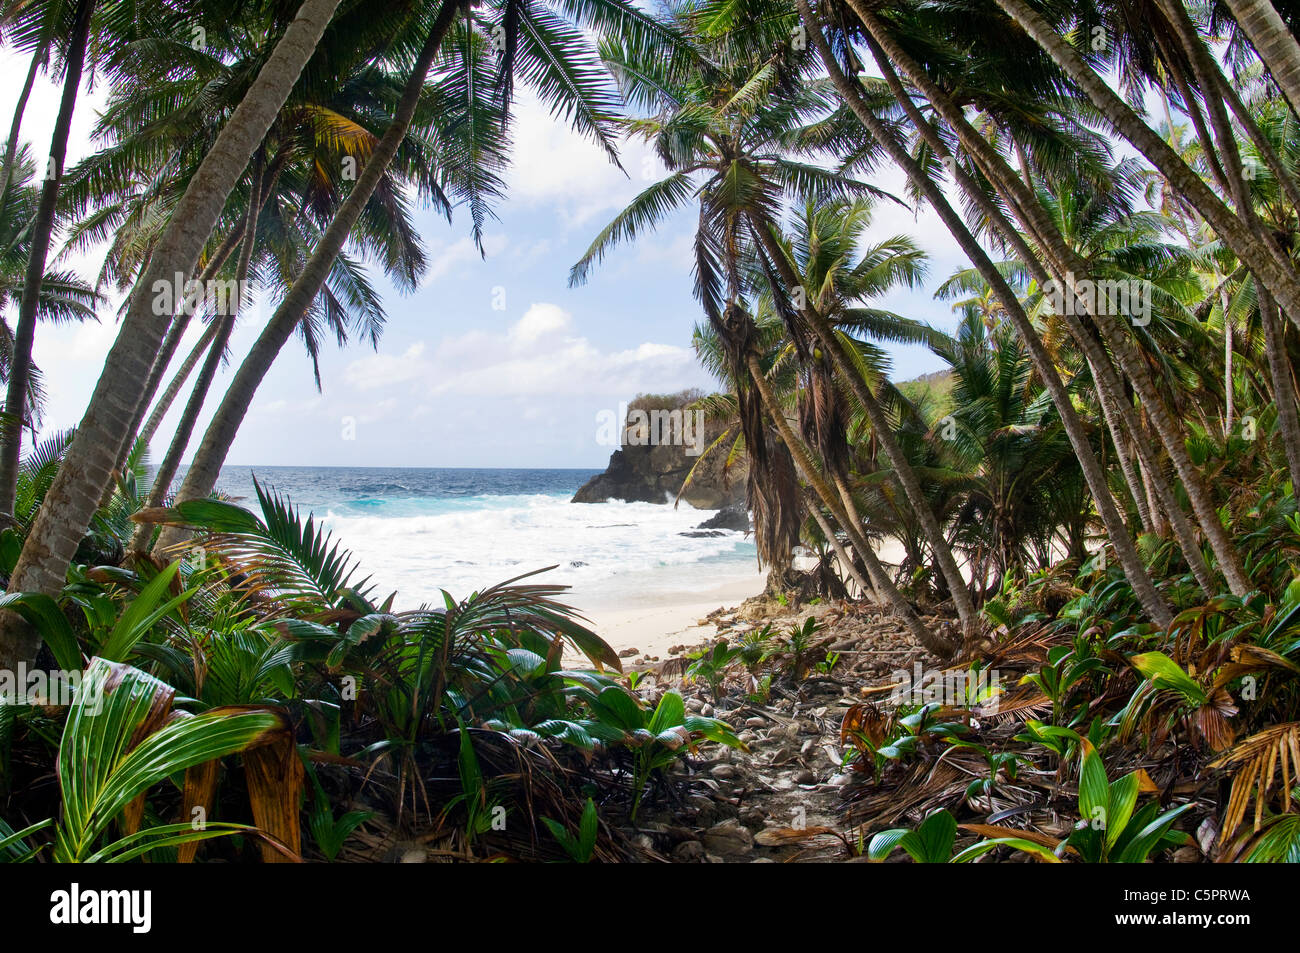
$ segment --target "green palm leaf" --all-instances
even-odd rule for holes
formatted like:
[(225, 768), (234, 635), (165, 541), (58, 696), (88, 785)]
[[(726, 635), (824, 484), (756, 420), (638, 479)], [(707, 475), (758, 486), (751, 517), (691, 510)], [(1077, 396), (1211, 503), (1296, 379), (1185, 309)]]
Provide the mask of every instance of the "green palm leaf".
[[(159, 720), (170, 708), (172, 689), (141, 670), (95, 658), (87, 668), (64, 729), (58, 755), (58, 775), (63, 798), (63, 815), (56, 835), (55, 860), (65, 862), (85, 862), (131, 857), (157, 846), (213, 837), (245, 827), (208, 825), (207, 830), (180, 832), (185, 825), (171, 825), (133, 834), (98, 848), (99, 839), (130, 802), (153, 785), (188, 768), (245, 749), (257, 743), (266, 734), (283, 726), (280, 717), (269, 711), (217, 712), (173, 720), (137, 743), (136, 733)], [(152, 834), (160, 839), (140, 844)]]

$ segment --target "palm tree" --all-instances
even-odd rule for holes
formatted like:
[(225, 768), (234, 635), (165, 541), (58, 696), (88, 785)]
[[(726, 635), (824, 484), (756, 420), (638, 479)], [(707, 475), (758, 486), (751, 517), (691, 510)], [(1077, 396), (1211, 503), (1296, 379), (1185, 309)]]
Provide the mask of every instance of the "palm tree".
[[(884, 342), (918, 344), (934, 347), (946, 338), (928, 325), (870, 305), (898, 287), (915, 287), (924, 276), (925, 255), (907, 236), (895, 236), (864, 246), (864, 233), (870, 223), (870, 204), (862, 200), (830, 199), (806, 204), (794, 221), (790, 240), (777, 242), (781, 254), (814, 306), (832, 330), (842, 350), (852, 360), (854, 377), (868, 381), (869, 403), (855, 407), (866, 417), (874, 441), (886, 453), (888, 479), (899, 491), (926, 544), (930, 545), (938, 585), (960, 606), (965, 601), (968, 615), (973, 613), (964, 579), (955, 591), (942, 556), (929, 543), (937, 534), (948, 544), (932, 504), (877, 392), (883, 395), (890, 389), (885, 376), (885, 354), (861, 338)], [(809, 369), (805, 414), (810, 424), (804, 428), (834, 481), (848, 481), (848, 469), (845, 454), (847, 419), (834, 397), (837, 392), (829, 383), (832, 362), (828, 355), (809, 355), (804, 360)], [(851, 519), (855, 518), (853, 494), (844, 486), (840, 491)], [(850, 388), (847, 395), (856, 401), (859, 389)], [(917, 552), (917, 569), (925, 564)], [(925, 505), (918, 507), (914, 501), (919, 496)], [(903, 459), (901, 470), (893, 461)]]
[[(174, 314), (154, 315), (150, 294), (135, 294), (68, 454), (25, 543), (9, 584), (9, 591), (56, 592), (62, 585), (68, 564), (98, 504), (99, 492), (116, 463), (120, 447), (130, 429), (156, 354)], [(340, 0), (305, 0), (186, 189), (155, 248), (139, 287), (147, 289), (171, 280), (176, 272), (190, 273), (229, 195), (314, 51)], [(0, 668), (33, 660), (38, 643), (35, 633), (11, 612), (0, 617)]]
[[(401, 97), (404, 79), (361, 59), (340, 75), (318, 76), (284, 108), (249, 172), (247, 187), (233, 193), (229, 206), (243, 208), (244, 220), (231, 222), (228, 234), (242, 237), (242, 254), (235, 272), (236, 286), (242, 290), (251, 270), (264, 291), (287, 290), (294, 284), (338, 208), (347, 168), (365, 162), (381, 136), (368, 127), (385, 122), (391, 102)], [(442, 191), (438, 145), (413, 133), (376, 184), (356, 229), (356, 243), (378, 258), (399, 288), (415, 287), (426, 263), (404, 191), (424, 195), (448, 216), (452, 205)], [(227, 62), (207, 61), (178, 98), (177, 90), (128, 90), (108, 107), (100, 124), (115, 143), (76, 170), (85, 181), (112, 181), (123, 154), (151, 154), (146, 137), (162, 135), (174, 144), (177, 129), (189, 126), (190, 101), (237, 70)], [(216, 317), (159, 401), (140, 435), (147, 441), (202, 353), (208, 354), (151, 488), (148, 507), (161, 507), (188, 444), (237, 316), (229, 313)], [(342, 345), (351, 325), (374, 342), (383, 325), (383, 307), (349, 254), (338, 255), (327, 280), (298, 327), (315, 363), (323, 321)], [(140, 212), (168, 178), (164, 170), (133, 170), (132, 181), (118, 188), (127, 196), (106, 206), (105, 220), (126, 219), (136, 228), (119, 229), (114, 244), (120, 255), (143, 242), (130, 236), (133, 230), (146, 231), (152, 216)], [(425, 91), (417, 111), (417, 127), (422, 128), (444, 105)], [(200, 156), (211, 132), (199, 123), (180, 151)], [(145, 551), (153, 528), (142, 523), (133, 536), (132, 551)], [(156, 117), (144, 132), (138, 131), (140, 115)], [(173, 165), (177, 146), (157, 153)], [(121, 273), (123, 263), (111, 260), (105, 271)], [(212, 257), (218, 268), (228, 241)], [(155, 374), (165, 368), (165, 353), (155, 367)], [(147, 184), (145, 192), (134, 188), (134, 180)], [(184, 326), (180, 319), (168, 337)]]
[[(25, 269), (29, 260), (32, 231), (29, 226), (39, 205), (41, 190), (36, 183), (37, 169), (26, 147), (15, 154), (9, 187), (0, 196), (0, 308), (20, 302), (25, 285)], [(37, 315), (39, 320), (61, 322), (94, 319), (99, 297), (89, 285), (71, 271), (51, 269), (46, 271), (40, 284)], [(44, 395), (40, 370), (29, 364), (24, 405), (20, 420), (35, 423), (39, 422)], [(0, 323), (0, 380), (9, 381), (16, 349), (12, 330), (7, 323)]]
[(11, 514), (15, 498), (24, 407), (26, 403), (33, 345), (42, 284), (52, 235), (70, 128), (90, 38), (94, 0), (77, 0), (64, 60), (62, 95), (52, 135), (39, 203), (33, 218), (28, 260), (14, 339), (3, 418), (0, 422), (0, 514)]
[(1069, 394), (1017, 296), (989, 257), (951, 206), (943, 192), (873, 112), (861, 94), (859, 86), (845, 74), (807, 0), (798, 0), (800, 13), (806, 23), (817, 25), (810, 33), (817, 52), (841, 96), (878, 145), (902, 168), (915, 188), (922, 193), (1000, 301), (1028, 349), (1036, 369), (1052, 397), (1079, 460), (1117, 556), (1146, 613), (1163, 627), (1173, 620), (1168, 608), (1157, 592), (1133, 544)]
[[(768, 590), (779, 591), (784, 587), (794, 548), (798, 543), (801, 512), (794, 461), (778, 429), (765, 412), (765, 399), (750, 376), (755, 367), (763, 377), (771, 400), (783, 403), (779, 414), (788, 425), (788, 412), (784, 399), (791, 390), (791, 363), (784, 352), (781, 323), (768, 312), (753, 317), (737, 308), (727, 322), (697, 324), (692, 340), (698, 357), (735, 399), (729, 410), (735, 416), (738, 433), (736, 444), (743, 447), (748, 465), (746, 480), (746, 503), (752, 513), (759, 561), (769, 569)], [(745, 334), (747, 352), (737, 355), (736, 334)], [(752, 350), (755, 360), (752, 369), (745, 354)]]
[(1207, 221), (1222, 241), (1256, 274), (1293, 320), (1300, 321), (1300, 281), (1291, 265), (1270, 243), (1261, 241), (1248, 224), (1232, 212), (1226, 205), (1182, 160), (1107, 84), (1103, 79), (1064, 38), (1064, 34), (1022, 0), (996, 0), (1008, 16), (1046, 52), (1068, 78), (1081, 89), (1114, 130), (1152, 163)]
[[(30, 64), (16, 104), (2, 162), (0, 162), (0, 197), (8, 188), (20, 145), (20, 132), (23, 118), (36, 78), (46, 65), (51, 37), (55, 32), (56, 26), (53, 18), (48, 18), (28, 45), (18, 42), (13, 45), (30, 53)], [(0, 22), (0, 30), (5, 25)]]
[[(653, 227), (671, 212), (693, 203), (699, 205), (695, 271), (696, 296), (720, 341), (733, 380), (748, 378), (749, 388), (741, 389), (740, 419), (753, 474), (780, 468), (784, 453), (772, 456), (762, 419), (770, 421), (798, 471), (845, 530), (867, 566), (874, 588), (885, 594), (898, 615), (920, 640), (947, 652), (951, 647), (928, 632), (882, 569), (853, 514), (847, 486), (831, 488), (804, 442), (795, 434), (765, 376), (756, 342), (758, 329), (744, 299), (746, 271), (761, 273), (764, 289), (796, 342), (809, 338), (799, 314), (788, 302), (799, 282), (772, 232), (782, 191), (801, 201), (833, 194), (877, 194), (869, 185), (827, 174), (821, 167), (786, 157), (782, 143), (798, 119), (827, 111), (825, 85), (801, 83), (790, 66), (788, 42), (774, 55), (758, 58), (725, 28), (694, 53), (699, 75), (624, 44), (606, 43), (602, 51), (628, 103), (662, 110), (656, 117), (626, 121), (629, 132), (653, 142), (670, 175), (646, 189), (600, 233), (571, 271), (570, 282), (579, 284), (612, 246)], [(758, 526), (766, 526), (765, 558), (782, 561), (789, 506), (763, 498), (763, 492), (777, 492), (786, 482), (767, 471), (766, 478), (751, 481), (749, 499)], [(849, 376), (854, 393), (874, 399), (832, 334), (818, 337), (836, 358), (836, 369)], [(947, 544), (932, 519), (934, 552), (946, 551)], [(952, 562), (955, 600), (966, 587)]]
[[(445, 71), (438, 86), (448, 105), (443, 167), (470, 202), (476, 237), (481, 236), (482, 220), (498, 184), (495, 175), (504, 149), (503, 132), (516, 73), (556, 109), (567, 113), (573, 126), (613, 150), (607, 115), (614, 102), (590, 58), (585, 37), (571, 24), (599, 29), (615, 24), (635, 35), (663, 37), (669, 32), (622, 0), (570, 4), (564, 11), (568, 20), (538, 5), (506, 3), (495, 20), (458, 19), (460, 7), (456, 0), (444, 0), (432, 25), (389, 125), (305, 267), (237, 371), (202, 440), (176, 497), (181, 501), (206, 497), (215, 485), (221, 467), (260, 384), (321, 287), (375, 187), (405, 139), (419, 104), (426, 77), (437, 60)], [(182, 529), (167, 527), (159, 538), (158, 547), (174, 546), (185, 536)], [(504, 35), (503, 56), (493, 65), (490, 35)], [(484, 81), (494, 84), (495, 96), (483, 89)]]
[[(172, 208), (220, 131), (220, 119), (237, 107), (249, 75), (266, 55), (266, 25), (258, 19), (223, 27), (220, 41), (196, 52), (180, 39), (155, 41), (136, 61), (139, 74), (156, 78), (116, 90), (95, 128), (96, 135), (110, 144), (70, 171), (67, 193), (78, 219), (68, 242), (74, 248), (110, 241), (100, 280), (128, 288), (144, 265)], [(289, 238), (302, 231), (301, 221), (324, 228), (340, 203), (340, 183), (366, 158), (379, 135), (370, 130), (387, 122), (390, 99), (400, 95), (401, 84), (370, 58), (376, 37), (391, 47), (393, 38), (386, 30), (409, 19), (398, 5), (360, 26), (345, 12), (329, 33), (353, 36), (342, 50), (327, 35), (324, 53), (332, 69), (314, 68), (281, 112), (262, 147), (261, 182), (247, 181), (233, 196), (214, 231), (214, 246), (197, 280), (203, 287), (239, 244), (247, 223), (243, 189), (257, 189), (275, 219), (272, 233)], [(358, 245), (375, 250), (401, 287), (409, 287), (424, 258), (396, 177), (404, 174), (417, 194), (428, 195), (447, 213), (450, 209), (439, 189), (427, 149), (407, 149), (381, 181), (362, 218)], [(221, 322), (216, 322), (178, 372), (142, 430), (140, 426), (193, 313), (188, 301), (166, 336), (120, 458), (133, 446), (137, 429), (149, 439), (202, 354), (207, 352)], [(277, 213), (280, 203), (301, 208), (302, 216)], [(303, 334), (315, 360), (313, 334)], [(337, 311), (326, 293), (327, 308)]]
[(966, 475), (964, 502), (955, 522), (968, 537), (976, 578), (987, 580), (986, 566), (993, 566), (996, 578), (986, 588), (996, 590), (1008, 576), (1023, 582), (1033, 564), (1045, 565), (1050, 541), (1060, 527), (1078, 526), (1077, 514), (1065, 513), (1060, 502), (1078, 498), (1069, 485), (1078, 482), (1079, 470), (1073, 466), (1070, 446), (1047, 394), (1034, 380), (1033, 367), (1023, 347), (1008, 326), (989, 331), (976, 312), (968, 311), (951, 342), (938, 348), (953, 369), (952, 438), (944, 442), (958, 461), (957, 468)]
[(1247, 35), (1296, 115), (1300, 117), (1300, 46), (1290, 28), (1283, 20), (1270, 0), (1224, 0), (1237, 23)]
[[(763, 58), (745, 53), (729, 29), (721, 28), (716, 54), (704, 49), (707, 83), (686, 80), (636, 52), (610, 44), (604, 52), (630, 103), (666, 110), (665, 118), (632, 121), (630, 131), (654, 142), (671, 175), (646, 190), (598, 236), (571, 272), (571, 283), (583, 280), (590, 267), (620, 240), (632, 238), (690, 200), (700, 201), (702, 230), (697, 234), (697, 292), (712, 323), (725, 321), (724, 299), (736, 294), (729, 271), (736, 263), (741, 240), (754, 243), (779, 315), (799, 326), (790, 328), (796, 340), (814, 338), (827, 351), (835, 367), (870, 414), (912, 506), (916, 508), (965, 627), (972, 630), (977, 622), (961, 572), (910, 468), (892, 440), (883, 411), (842, 342), (808, 301), (812, 292), (796, 293), (799, 278), (774, 237), (778, 198), (783, 191), (796, 198), (879, 194), (864, 183), (828, 175), (823, 168), (786, 157), (782, 146), (801, 117), (812, 118), (832, 106), (824, 83), (803, 83), (789, 48)], [(789, 33), (778, 23), (768, 28), (788, 41)], [(737, 360), (743, 349), (744, 334), (737, 329)], [(698, 173), (706, 176), (697, 187), (691, 180)]]
[[(892, 36), (882, 20), (866, 9), (861, 12), (880, 65), (887, 70), (886, 58), (902, 67), (958, 134), (960, 140), (1042, 248), (1057, 284), (1084, 306), (1067, 310), (1080, 310), (1091, 318), (1121, 369), (1136, 389), (1144, 410), (1184, 484), (1201, 528), (1209, 539), (1231, 590), (1241, 596), (1250, 588), (1236, 550), (1222, 525), (1203, 479), (1186, 452), (1183, 435), (1133, 342), (1107, 307), (1087, 306), (1077, 291), (1080, 281), (1092, 281), (1093, 266), (1072, 247), (1045, 211), (1041, 202), (988, 143), (973, 130), (950, 97), (928, 79)], [(1064, 315), (1072, 335), (1086, 354), (1107, 414), (1117, 414), (1132, 435), (1142, 432), (1099, 343), (1073, 313)], [(1160, 488), (1162, 504), (1178, 532), (1181, 547), (1205, 587), (1209, 574), (1202, 571), (1193, 541), (1170, 495)], [(1031, 252), (1025, 262), (1041, 283), (1048, 279)], [(1148, 456), (1142, 461), (1149, 473), (1159, 474), (1155, 461)], [(999, 225), (1010, 239), (1012, 230), (998, 212)], [(1140, 438), (1137, 443), (1140, 456), (1148, 453)]]

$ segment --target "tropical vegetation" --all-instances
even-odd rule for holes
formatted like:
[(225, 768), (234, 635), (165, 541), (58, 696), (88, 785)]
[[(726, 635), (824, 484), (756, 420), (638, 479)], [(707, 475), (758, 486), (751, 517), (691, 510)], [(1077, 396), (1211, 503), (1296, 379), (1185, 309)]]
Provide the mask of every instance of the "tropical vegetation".
[[(720, 390), (695, 402), (727, 426), (708, 452), (746, 461), (746, 500), (773, 597), (878, 604), (944, 667), (1016, 674), (1003, 695), (849, 709), (842, 732), (851, 826), (875, 792), (914, 796), (910, 825), (857, 832), (868, 859), (1145, 862), (1191, 846), (1214, 860), (1300, 861), (1300, 413), (1294, 367), (1300, 352), (1300, 25), (1291, 6), (1241, 0), (671, 0), (648, 8), (625, 0), (241, 3), (58, 1), (0, 11), (0, 43), (30, 62), (0, 174), (0, 299), (15, 312), (0, 341), (6, 397), (0, 437), (1, 666), (77, 673), (73, 701), (13, 696), (0, 705), (0, 860), (344, 859), (364, 836), (392, 845), (432, 826), (448, 858), (629, 859), (646, 803), (666, 803), (702, 746), (744, 746), (733, 726), (689, 708), (677, 691), (618, 676), (619, 657), (547, 584), (524, 577), (401, 613), (317, 522), (267, 486), (249, 510), (218, 497), (216, 477), (265, 376), (295, 334), (314, 358), (328, 339), (379, 341), (386, 317), (369, 269), (412, 291), (427, 265), (413, 210), (467, 216), (474, 241), (507, 193), (511, 114), (520, 87), (616, 160), (628, 139), (647, 143), (665, 171), (597, 233), (568, 276), (582, 284), (614, 249), (689, 217), (700, 320), (692, 343)], [(91, 318), (109, 287), (125, 294), (118, 335), (75, 433), (39, 433), (42, 376), (31, 360), (41, 321)], [(692, 659), (688, 676), (724, 703), (732, 674), (758, 695), (833, 666), (799, 626), (782, 642), (720, 643)], [(212, 386), (241, 314), (151, 293), (174, 275), (247, 284), (275, 306), (222, 395)], [(110, 89), (90, 157), (64, 168), (79, 92), (91, 78)], [(22, 142), (23, 108), (39, 74), (63, 91), (51, 144)], [(882, 233), (876, 223), (896, 208), (938, 224), (964, 260), (941, 267), (922, 236)], [(891, 347), (925, 347), (945, 371), (927, 385), (891, 381)], [(925, 288), (954, 308), (949, 331), (916, 319), (896, 303)], [(62, 253), (108, 247), (95, 287), (58, 265)], [(195, 318), (208, 324), (198, 347), (173, 370), (180, 341)], [(1036, 816), (1065, 812), (1077, 822), (1061, 837), (1035, 828)], [(939, 764), (963, 766), (965, 783), (928, 789)], [(157, 431), (185, 386), (191, 390), (174, 434)], [(811, 554), (819, 567), (809, 593), (797, 557)], [(168, 448), (156, 468), (145, 462), (158, 435)]]

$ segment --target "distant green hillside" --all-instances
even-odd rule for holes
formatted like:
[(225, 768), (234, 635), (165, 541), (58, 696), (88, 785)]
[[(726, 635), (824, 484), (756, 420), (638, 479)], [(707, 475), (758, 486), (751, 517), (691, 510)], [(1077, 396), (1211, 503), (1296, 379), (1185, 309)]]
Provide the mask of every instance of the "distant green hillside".
[(934, 413), (940, 416), (949, 412), (951, 408), (951, 394), (953, 383), (951, 370), (946, 369), (922, 375), (910, 380), (897, 383), (896, 388), (912, 403), (926, 403)]

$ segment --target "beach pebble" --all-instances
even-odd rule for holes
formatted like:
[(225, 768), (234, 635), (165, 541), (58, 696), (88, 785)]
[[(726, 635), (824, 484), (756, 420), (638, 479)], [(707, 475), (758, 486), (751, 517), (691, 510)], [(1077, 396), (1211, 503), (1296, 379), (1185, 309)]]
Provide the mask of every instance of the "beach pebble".
[(702, 863), (705, 858), (705, 850), (703, 844), (698, 840), (690, 840), (680, 843), (672, 849), (670, 855), (672, 860), (677, 863)]
[(685, 706), (689, 711), (700, 713), (705, 706), (705, 703), (700, 699), (693, 697), (686, 699)]
[(687, 802), (688, 806), (698, 811), (701, 811), (713, 808), (715, 802), (709, 796), (702, 794), (695, 794), (687, 797)]
[(743, 743), (747, 745), (752, 745), (758, 737), (753, 731), (746, 730), (738, 733), (737, 738)]
[(796, 784), (809, 785), (816, 783), (816, 776), (810, 769), (804, 769), (797, 772), (794, 776), (794, 780)]
[(674, 825), (666, 826), (663, 832), (671, 841), (675, 845), (683, 842), (697, 839), (697, 832), (687, 827)]
[(733, 858), (749, 854), (753, 849), (753, 836), (749, 830), (734, 820), (728, 820), (713, 826), (703, 834), (702, 843), (707, 852), (723, 858)]
[(714, 766), (710, 772), (713, 778), (720, 780), (733, 780), (738, 776), (738, 772), (735, 766), (725, 763)]
[(618, 653), (618, 658), (630, 658), (640, 654), (640, 650), (636, 648), (629, 648), (623, 650)]
[(712, 717), (714, 714), (714, 707), (708, 704), (704, 704), (700, 710), (700, 714), (705, 717)]
[(757, 729), (765, 728), (767, 725), (767, 721), (761, 717), (756, 716), (746, 719), (745, 723), (746, 727)]
[(782, 763), (796, 760), (799, 756), (797, 750), (788, 745), (780, 748), (773, 757), (773, 763)]

